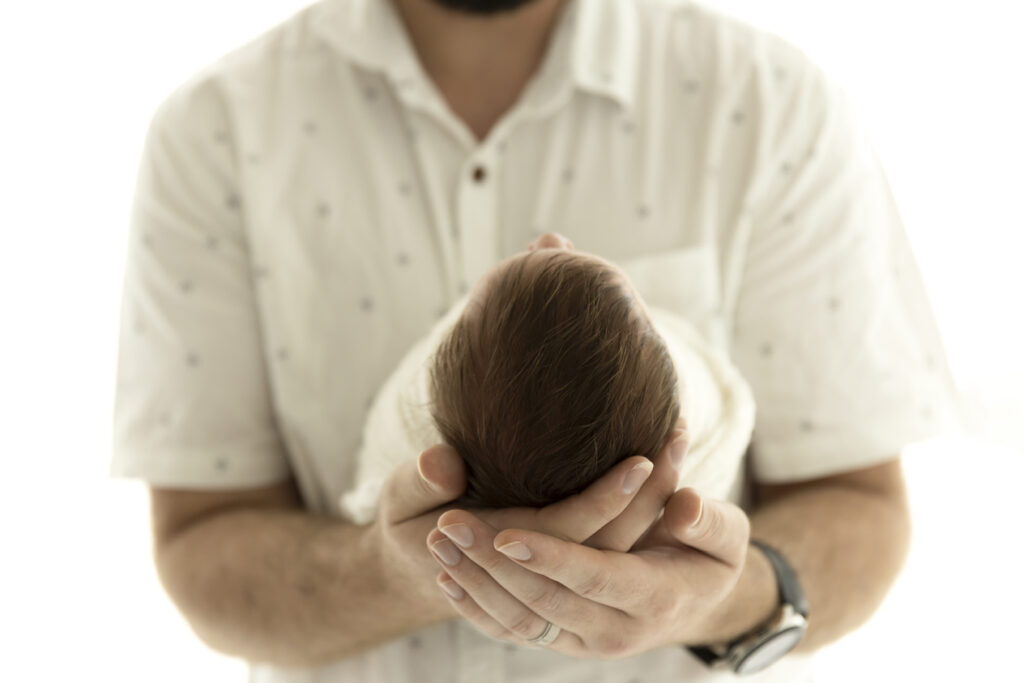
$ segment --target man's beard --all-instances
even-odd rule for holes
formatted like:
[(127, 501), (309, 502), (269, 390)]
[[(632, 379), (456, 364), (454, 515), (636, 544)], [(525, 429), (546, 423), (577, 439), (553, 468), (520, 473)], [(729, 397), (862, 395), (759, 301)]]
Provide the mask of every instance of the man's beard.
[(431, 0), (437, 4), (450, 9), (470, 14), (487, 15), (511, 11), (529, 3), (534, 0)]

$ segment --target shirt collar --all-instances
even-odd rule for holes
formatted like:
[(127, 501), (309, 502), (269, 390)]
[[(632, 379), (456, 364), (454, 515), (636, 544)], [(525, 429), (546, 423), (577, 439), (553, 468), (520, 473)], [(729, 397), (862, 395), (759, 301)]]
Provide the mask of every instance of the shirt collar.
[[(548, 82), (542, 90), (562, 89), (567, 84), (592, 93), (610, 98), (630, 109), (634, 103), (639, 44), (637, 10), (632, 0), (567, 0), (552, 42), (570, 40), (568, 49), (557, 53), (569, 55), (568, 63), (554, 63), (537, 77)], [(402, 23), (390, 0), (324, 0), (315, 29), (333, 46), (367, 68), (384, 71), (397, 83), (426, 78)]]

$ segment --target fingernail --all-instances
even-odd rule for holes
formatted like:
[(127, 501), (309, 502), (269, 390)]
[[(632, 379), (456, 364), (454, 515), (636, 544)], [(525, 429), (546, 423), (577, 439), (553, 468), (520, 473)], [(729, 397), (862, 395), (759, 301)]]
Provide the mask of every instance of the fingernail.
[(449, 566), (454, 566), (459, 562), (461, 555), (460, 551), (449, 541), (442, 540), (432, 545), (431, 549), (441, 562)]
[(417, 469), (421, 479), (429, 485), (433, 490), (438, 490), (438, 488), (434, 482), (433, 482), (425, 476), (422, 466), (422, 452), (417, 459)]
[(465, 594), (462, 588), (453, 582), (439, 582), (439, 586), (454, 600), (459, 600), (463, 598)]
[(526, 545), (520, 542), (516, 541), (504, 545), (497, 548), (498, 551), (516, 560), (525, 561), (531, 559), (532, 554)]
[(622, 490), (624, 494), (629, 495), (636, 491), (644, 482), (648, 478), (653, 468), (653, 463), (647, 461), (637, 465), (626, 474), (623, 481)]
[(674, 467), (678, 470), (681, 466), (683, 458), (688, 449), (689, 443), (689, 436), (687, 432), (683, 432), (670, 446), (670, 459)]
[(700, 506), (698, 514), (696, 518), (689, 528), (693, 529), (698, 525), (702, 518), (703, 512), (704, 507), (703, 498), (699, 499)]
[(455, 524), (438, 529), (443, 533), (454, 541), (460, 546), (464, 548), (468, 548), (473, 544), (474, 538), (473, 534), (470, 528), (463, 524)]

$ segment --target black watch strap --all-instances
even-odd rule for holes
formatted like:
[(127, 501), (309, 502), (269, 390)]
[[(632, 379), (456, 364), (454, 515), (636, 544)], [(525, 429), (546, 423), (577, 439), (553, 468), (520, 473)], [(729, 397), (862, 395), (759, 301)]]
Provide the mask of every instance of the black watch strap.
[[(791, 605), (795, 611), (805, 618), (808, 616), (809, 609), (808, 602), (795, 573), (789, 564), (779, 552), (772, 547), (758, 540), (751, 539), (750, 544), (758, 547), (771, 563), (775, 573), (780, 605)], [(688, 650), (707, 665), (712, 666), (723, 660), (723, 655), (709, 647), (699, 646), (687, 646)], [(726, 652), (749, 637), (751, 633), (745, 633), (730, 641), (725, 647)]]
[(770, 561), (776, 574), (778, 590), (781, 603), (792, 605), (795, 610), (803, 616), (807, 618), (809, 609), (807, 599), (800, 586), (798, 579), (789, 564), (776, 549), (760, 541), (751, 538), (750, 543), (758, 547)]

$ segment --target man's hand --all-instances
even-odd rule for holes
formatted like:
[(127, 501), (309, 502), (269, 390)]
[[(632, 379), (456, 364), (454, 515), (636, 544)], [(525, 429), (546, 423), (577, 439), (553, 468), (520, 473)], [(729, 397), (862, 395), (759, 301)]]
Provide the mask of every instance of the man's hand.
[(645, 534), (660, 517), (667, 501), (676, 489), (682, 460), (688, 448), (688, 439), (684, 421), (680, 419), (668, 442), (652, 463), (641, 456), (634, 456), (621, 462), (582, 492), (543, 508), (510, 508), (472, 511), (480, 518), (497, 529), (516, 528), (538, 531), (566, 540), (602, 549), (627, 551)]
[[(623, 461), (582, 492), (543, 508), (513, 508), (476, 511), (493, 528), (513, 528), (534, 530), (573, 542), (585, 542), (606, 548), (626, 550), (657, 520), (678, 479), (679, 466), (687, 446), (683, 422), (654, 464), (639, 455)], [(453, 449), (444, 445), (435, 445), (422, 452), (416, 462), (404, 463), (395, 470), (384, 485), (378, 507), (378, 514), (368, 536), (380, 559), (380, 570), (389, 576), (391, 585), (410, 591), (408, 598), (415, 604), (453, 615), (451, 608), (439, 594), (434, 583), (436, 564), (424, 544), (427, 534), (435, 528), (438, 518), (465, 489), (466, 479), (464, 464)], [(431, 549), (436, 553), (451, 555), (456, 549), (447, 542)]]
[(445, 505), (459, 497), (465, 489), (466, 479), (464, 463), (450, 447), (436, 445), (422, 452), (415, 462), (405, 462), (395, 469), (384, 484), (378, 504), (376, 518), (368, 532), (367, 539), (379, 561), (379, 571), (389, 578), (388, 584), (398, 590), (408, 591), (407, 600), (419, 609), (428, 609), (433, 613), (450, 614), (451, 610), (430, 586), (435, 570), (431, 557), (422, 548), (422, 540), (434, 526)]
[(730, 503), (701, 499), (693, 489), (683, 489), (672, 496), (661, 519), (643, 543), (643, 547), (628, 553), (592, 548), (536, 532), (516, 529), (500, 531), (469, 512), (454, 509), (441, 515), (427, 542), (436, 544), (446, 537), (459, 544), (461, 551), (453, 564), (438, 558), (444, 569), (437, 579), (455, 610), (490, 636), (524, 645), (543, 631), (548, 620), (563, 630), (547, 648), (578, 657), (622, 658), (668, 644), (698, 644), (716, 629), (716, 612), (736, 585), (745, 561), (751, 526), (745, 512)]

